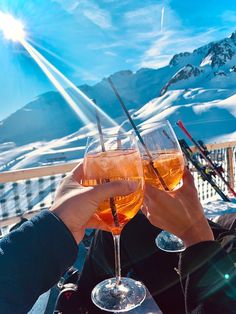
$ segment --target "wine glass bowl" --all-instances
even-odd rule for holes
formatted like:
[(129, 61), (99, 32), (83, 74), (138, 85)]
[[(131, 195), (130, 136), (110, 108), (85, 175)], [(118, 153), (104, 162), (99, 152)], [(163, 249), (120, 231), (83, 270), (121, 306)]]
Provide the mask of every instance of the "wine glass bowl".
[[(106, 200), (100, 204), (96, 212), (102, 221), (106, 223), (110, 230), (114, 234), (119, 234), (126, 223), (135, 216), (142, 204), (143, 200), (143, 189), (144, 183), (140, 160), (140, 155), (137, 149), (130, 149), (122, 148), (111, 150), (112, 146), (114, 148), (111, 142), (106, 151), (92, 153), (89, 148), (90, 146), (88, 142), (87, 151), (84, 160), (84, 178), (83, 186), (93, 186), (95, 185), (118, 180), (122, 180), (137, 181), (138, 187), (136, 191), (126, 196), (120, 196), (114, 197), (112, 201), (115, 204), (111, 204), (111, 200)], [(111, 209), (111, 205), (116, 207), (118, 226), (116, 225)], [(104, 140), (108, 139), (111, 140), (111, 136), (104, 137)], [(100, 144), (98, 141), (97, 143), (98, 147)], [(92, 145), (94, 145), (93, 141)]]
[(84, 180), (83, 185), (88, 186), (93, 186), (113, 181), (122, 180), (137, 182), (137, 189), (129, 195), (112, 197), (100, 203), (96, 213), (99, 217), (108, 227), (113, 236), (115, 252), (115, 277), (103, 281), (94, 288), (91, 294), (92, 300), (96, 306), (103, 310), (113, 312), (124, 312), (132, 309), (140, 305), (145, 298), (146, 294), (146, 288), (141, 282), (128, 278), (121, 277), (120, 256), (120, 234), (123, 228), (136, 214), (143, 203), (144, 191), (144, 182), (142, 162), (135, 137), (129, 134), (120, 132), (119, 134), (111, 135), (103, 134), (88, 140), (84, 159)]
[[(154, 186), (161, 190), (172, 191), (181, 186), (184, 169), (184, 158), (179, 143), (173, 130), (169, 122), (167, 121), (162, 121), (146, 127), (140, 131), (141, 136), (145, 146), (139, 143), (139, 147), (141, 152), (143, 164), (145, 182)], [(185, 248), (183, 241), (174, 235), (167, 232), (167, 231), (163, 231), (156, 237), (156, 244), (161, 249), (168, 252), (177, 251), (179, 252), (184, 250)]]

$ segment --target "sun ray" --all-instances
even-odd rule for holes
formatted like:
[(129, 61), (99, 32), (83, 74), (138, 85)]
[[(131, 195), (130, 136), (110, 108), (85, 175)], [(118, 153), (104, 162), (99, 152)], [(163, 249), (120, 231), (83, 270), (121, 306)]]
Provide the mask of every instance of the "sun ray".
[(30, 44), (30, 40), (26, 39), (26, 34), (23, 23), (12, 16), (1, 11), (0, 12), (0, 30), (2, 30), (4, 37), (15, 42), (18, 42), (22, 45), (32, 58), (38, 65), (58, 91), (85, 125), (90, 126), (89, 128), (94, 131), (95, 121), (95, 112), (98, 111), (103, 118), (106, 126), (114, 128), (118, 127), (117, 123), (110, 117), (100, 108), (96, 104), (62, 73), (41, 54), (34, 46)]

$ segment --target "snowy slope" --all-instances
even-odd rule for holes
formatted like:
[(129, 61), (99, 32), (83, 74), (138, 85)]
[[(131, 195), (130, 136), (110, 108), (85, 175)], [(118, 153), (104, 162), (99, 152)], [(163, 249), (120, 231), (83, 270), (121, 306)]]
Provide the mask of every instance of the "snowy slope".
[[(168, 119), (171, 123), (176, 133), (179, 138), (183, 137), (182, 131), (176, 126), (176, 122), (181, 119), (194, 137), (210, 143), (236, 140), (236, 95), (231, 96), (232, 92), (231, 90), (207, 90), (196, 88), (198, 89), (168, 91), (162, 96), (152, 100), (132, 115), (137, 124), (150, 123), (163, 119)], [(209, 98), (212, 101), (204, 101)]]
[[(177, 119), (182, 119), (186, 126), (195, 138), (203, 140), (210, 143), (236, 140), (236, 95), (232, 95), (232, 91), (223, 89), (219, 90), (210, 89), (208, 90), (197, 88), (196, 89), (167, 91), (163, 96), (153, 99), (132, 115), (136, 124), (141, 126), (144, 124), (153, 122), (164, 119), (169, 119), (178, 137), (182, 139), (183, 135), (176, 125)], [(78, 131), (61, 138), (49, 141), (31, 143), (18, 147), (13, 145), (9, 150), (10, 144), (0, 151), (0, 171), (12, 170), (65, 162), (78, 159), (83, 157), (87, 136), (92, 133), (85, 127)], [(125, 129), (130, 129), (130, 124), (124, 124)], [(210, 98), (210, 102), (205, 100)]]

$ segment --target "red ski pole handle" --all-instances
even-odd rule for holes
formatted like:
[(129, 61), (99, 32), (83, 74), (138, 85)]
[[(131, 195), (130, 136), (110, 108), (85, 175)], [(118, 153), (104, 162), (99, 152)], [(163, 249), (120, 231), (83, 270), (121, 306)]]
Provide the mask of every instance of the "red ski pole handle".
[(192, 137), (185, 127), (182, 121), (180, 120), (178, 120), (177, 124), (189, 138), (192, 140)]

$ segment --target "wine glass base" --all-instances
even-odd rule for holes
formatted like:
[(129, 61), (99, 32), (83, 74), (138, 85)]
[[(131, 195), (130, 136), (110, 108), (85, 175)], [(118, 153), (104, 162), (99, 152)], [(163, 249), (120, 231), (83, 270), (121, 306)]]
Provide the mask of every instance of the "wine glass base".
[(111, 312), (125, 312), (133, 309), (134, 308), (139, 306), (144, 300), (146, 296), (146, 289), (144, 285), (140, 282), (134, 280), (130, 278), (126, 278), (122, 277), (120, 285), (116, 285), (116, 278), (111, 278), (103, 281), (96, 285), (92, 291), (91, 296), (93, 303), (99, 308), (106, 311)]
[(182, 240), (173, 234), (170, 233), (166, 231), (163, 231), (156, 237), (155, 242), (158, 248), (164, 251), (169, 252), (181, 252), (185, 250), (186, 248)]

